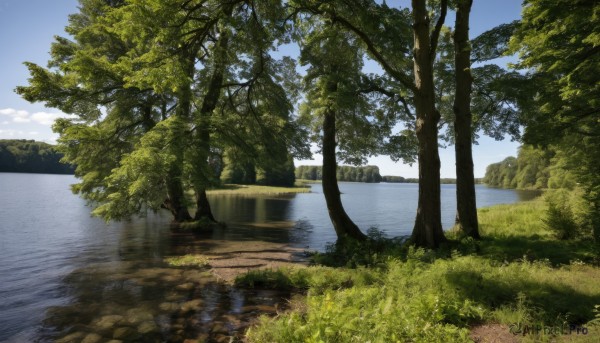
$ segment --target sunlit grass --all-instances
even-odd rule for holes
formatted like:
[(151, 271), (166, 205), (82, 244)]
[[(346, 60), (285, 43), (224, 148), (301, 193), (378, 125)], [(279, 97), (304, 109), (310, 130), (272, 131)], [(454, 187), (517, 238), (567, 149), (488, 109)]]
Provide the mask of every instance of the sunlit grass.
[[(543, 333), (530, 333), (519, 336), (523, 342), (552, 341), (597, 342), (600, 331), (593, 323), (600, 321), (600, 315), (594, 312), (596, 305), (600, 305), (600, 268), (595, 264), (593, 243), (583, 241), (558, 241), (542, 222), (546, 206), (542, 200), (517, 204), (497, 206), (479, 211), (483, 238), (481, 242), (464, 240), (436, 253), (420, 249), (390, 249), (374, 253), (369, 245), (368, 252), (374, 255), (368, 259), (370, 268), (335, 268), (320, 266), (252, 272), (237, 279), (238, 286), (270, 287), (305, 290), (306, 297), (294, 300), (291, 310), (274, 318), (264, 317), (246, 333), (250, 342), (471, 342), (470, 329), (481, 324), (502, 324), (507, 328), (514, 324), (559, 327), (574, 325), (588, 329), (588, 335), (548, 335)], [(366, 252), (359, 247), (348, 252), (348, 258)]]
[(220, 188), (207, 191), (207, 194), (212, 195), (276, 195), (280, 194), (303, 193), (309, 193), (311, 188), (306, 186), (286, 187), (265, 186), (259, 185), (236, 185), (228, 184)]
[(209, 266), (209, 260), (206, 256), (189, 254), (188, 255), (178, 256), (165, 258), (165, 262), (169, 265), (175, 267), (194, 267), (205, 268)]

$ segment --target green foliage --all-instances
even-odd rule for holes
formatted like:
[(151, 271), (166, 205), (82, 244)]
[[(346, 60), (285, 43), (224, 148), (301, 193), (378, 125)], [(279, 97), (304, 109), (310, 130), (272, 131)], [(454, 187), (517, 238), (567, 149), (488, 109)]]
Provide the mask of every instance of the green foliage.
[(283, 156), (272, 156), (268, 159), (263, 159), (261, 164), (257, 168), (256, 183), (260, 185), (287, 187), (292, 187), (295, 183), (295, 168), (293, 158), (289, 153), (285, 153)]
[[(336, 154), (340, 161), (354, 165), (361, 165), (366, 163), (368, 157), (384, 152), (389, 153), (387, 145), (391, 143), (392, 129), (399, 119), (408, 121), (410, 113), (406, 113), (407, 106), (400, 105), (405, 100), (387, 76), (367, 75), (362, 72), (365, 54), (361, 40), (341, 25), (333, 22), (326, 17), (314, 15), (303, 17), (303, 21), (297, 23), (301, 49), (300, 64), (308, 66), (304, 80), (306, 99), (299, 108), (300, 118), (312, 131), (312, 141), (321, 146), (323, 142), (323, 119), (326, 113), (334, 113), (335, 118)], [(316, 12), (341, 11), (350, 10), (365, 16), (370, 15), (361, 6), (370, 6), (367, 2), (355, 5), (333, 2), (328, 6), (320, 6), (313, 2), (295, 1), (291, 4), (306, 9), (314, 7)], [(404, 147), (412, 147), (411, 152), (416, 152), (416, 140), (412, 131), (398, 134), (396, 147), (404, 143)], [(392, 13), (381, 8), (377, 8), (378, 14), (383, 15)], [(410, 153), (397, 152), (392, 154), (410, 157)], [(360, 22), (374, 30), (373, 23)], [(353, 14), (353, 20), (362, 18)], [(395, 31), (400, 27), (390, 28)], [(398, 42), (396, 36), (394, 42)]]
[(237, 156), (235, 150), (226, 150), (223, 155), (223, 162), (224, 166), (220, 176), (221, 182), (225, 184), (256, 184), (256, 169), (254, 163), (246, 160), (241, 156)]
[(217, 1), (195, 2), (179, 0), (159, 1), (147, 0), (118, 1), (82, 0), (79, 13), (72, 15), (67, 30), (71, 38), (56, 37), (47, 69), (27, 62), (31, 77), (28, 86), (18, 87), (16, 91), (29, 101), (38, 101), (76, 115), (78, 119), (58, 121), (53, 129), (60, 135), (58, 149), (65, 154), (64, 160), (77, 165), (76, 176), (82, 179), (73, 189), (97, 207), (94, 213), (108, 219), (124, 219), (134, 214), (166, 207), (179, 219), (186, 220), (185, 199), (181, 199), (184, 188), (193, 188), (199, 194), (219, 181), (216, 176), (222, 168), (219, 156), (229, 147), (245, 151), (248, 160), (259, 160), (266, 184), (294, 185), (292, 156), (306, 156), (308, 149), (304, 131), (291, 115), (299, 84), (294, 61), (286, 57), (275, 59), (268, 53), (289, 38), (280, 23), (285, 12), (280, 1), (264, 1), (249, 7)]
[(479, 218), (483, 239), (480, 244), (480, 253), (489, 258), (499, 261), (517, 261), (522, 259), (547, 260), (554, 265), (568, 264), (572, 261), (583, 261), (587, 263), (593, 263), (598, 257), (597, 251), (589, 235), (566, 241), (557, 241), (556, 234), (543, 222), (547, 215), (548, 206), (544, 199), (539, 198), (533, 201), (510, 205), (501, 205), (479, 210)]
[(583, 197), (584, 192), (578, 188), (574, 190), (559, 189), (547, 192), (544, 197), (548, 206), (547, 216), (544, 221), (550, 230), (555, 232), (558, 239), (571, 239), (580, 237), (591, 238), (592, 228), (592, 224), (586, 214), (592, 211), (590, 204)]
[(179, 256), (166, 258), (165, 261), (168, 265), (176, 267), (190, 267), (205, 268), (209, 266), (209, 260), (206, 256), (188, 254), (188, 255)]
[(391, 255), (399, 255), (404, 250), (401, 246), (399, 239), (389, 239), (384, 236), (384, 233), (375, 228), (370, 228), (367, 232), (367, 241), (348, 240), (338, 241), (335, 243), (331, 243), (326, 246), (325, 253), (316, 253), (311, 256), (312, 261), (318, 264), (330, 266), (351, 268), (364, 267), (376, 267), (385, 262), (386, 256)]
[[(355, 182), (378, 183), (382, 181), (382, 178), (379, 172), (379, 168), (376, 166), (364, 166), (360, 167), (350, 166), (338, 166), (337, 171), (337, 180), (343, 182)], [(315, 180), (322, 180), (322, 166), (303, 166), (305, 165), (296, 167), (295, 172), (296, 178), (300, 179), (317, 181)]]
[(486, 173), (483, 180), (489, 187), (516, 188), (516, 183), (514, 179), (518, 168), (517, 159), (511, 156), (507, 158), (501, 162), (489, 165), (486, 169)]
[(42, 142), (36, 142), (32, 140), (0, 140), (0, 172), (46, 173), (53, 174), (72, 174), (74, 169), (71, 165), (60, 163), (63, 155), (57, 151), (55, 147)]
[[(388, 246), (379, 254), (377, 268), (332, 268), (320, 266), (251, 273), (254, 285), (285, 284), (290, 289), (307, 289), (306, 299), (294, 301), (290, 311), (280, 314), (274, 318), (262, 317), (258, 325), (248, 330), (247, 337), (250, 342), (379, 342), (400, 341), (423, 342), (470, 342), (469, 329), (481, 323), (524, 324), (542, 323), (549, 326), (561, 326), (567, 323), (585, 323), (598, 317), (591, 304), (600, 302), (600, 291), (596, 281), (600, 274), (600, 268), (581, 262), (579, 258), (592, 252), (592, 246), (557, 240), (540, 219), (546, 208), (545, 201), (537, 200), (533, 202), (484, 209), (480, 214), (484, 240), (478, 243), (468, 239), (457, 244), (452, 252), (436, 252), (412, 247), (400, 249)], [(547, 257), (553, 258), (552, 252), (568, 259), (563, 264), (553, 267)], [(503, 251), (510, 253), (505, 244), (515, 244), (514, 259), (507, 255), (499, 258), (494, 252)], [(248, 287), (251, 282), (240, 282)]]
[(181, 124), (179, 117), (172, 117), (159, 123), (143, 137), (135, 150), (131, 153), (123, 156), (119, 166), (111, 171), (110, 175), (106, 179), (106, 200), (97, 207), (92, 213), (103, 218), (108, 221), (125, 219), (137, 213), (142, 213), (148, 209), (155, 211), (159, 210), (168, 196), (167, 189), (167, 179), (171, 165), (176, 158), (169, 147), (174, 138), (183, 134), (180, 130)]
[(551, 145), (561, 152), (564, 163), (579, 185), (585, 192), (584, 196), (592, 204), (593, 210), (585, 215), (593, 224), (596, 238), (600, 243), (600, 158), (600, 133), (598, 123), (599, 118), (600, 80), (600, 56), (597, 52), (600, 41), (600, 4), (590, 0), (573, 1), (561, 0), (550, 3), (540, 0), (529, 0), (524, 8), (522, 22), (511, 42), (512, 51), (520, 53), (520, 61), (516, 67), (530, 72), (530, 77), (537, 86), (535, 95), (529, 105), (523, 108), (523, 118), (526, 125), (524, 139), (526, 143), (546, 146)]
[(531, 189), (544, 189), (549, 187), (549, 181), (551, 177), (554, 177), (551, 184), (555, 186), (567, 184), (567, 180), (559, 184), (555, 180), (560, 176), (568, 176), (564, 169), (557, 165), (557, 159), (554, 158), (556, 154), (554, 150), (544, 149), (537, 149), (528, 145), (523, 145), (519, 150), (518, 158), (509, 157), (501, 162), (489, 165), (486, 170), (484, 181), (488, 186), (504, 188)]
[[(543, 263), (519, 262), (503, 264), (477, 257), (456, 255), (450, 259), (428, 259), (424, 250), (412, 249), (404, 260), (393, 259), (388, 262), (385, 269), (369, 282), (339, 284), (339, 278), (315, 292), (309, 280), (309, 290), (304, 304), (274, 318), (263, 317), (258, 325), (248, 331), (247, 336), (250, 342), (284, 342), (326, 341), (344, 342), (367, 341), (376, 342), (399, 341), (432, 342), (468, 342), (468, 328), (481, 322), (520, 323), (543, 322), (549, 324), (561, 324), (565, 321), (581, 323), (593, 317), (589, 302), (600, 300), (600, 293), (586, 273), (599, 274), (598, 270), (587, 267), (567, 267), (552, 269)], [(326, 271), (321, 267), (310, 267), (301, 272), (304, 279), (312, 280)], [(297, 271), (283, 270), (278, 274), (280, 279), (289, 274), (289, 279), (297, 278)], [(355, 281), (358, 274), (372, 273), (372, 269), (353, 269)], [(337, 273), (346, 274), (350, 270), (338, 268)]]

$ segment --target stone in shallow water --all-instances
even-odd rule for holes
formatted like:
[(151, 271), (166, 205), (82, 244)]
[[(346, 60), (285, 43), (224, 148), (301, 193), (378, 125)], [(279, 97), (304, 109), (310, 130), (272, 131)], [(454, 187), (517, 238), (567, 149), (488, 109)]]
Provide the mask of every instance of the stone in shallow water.
[(90, 333), (80, 342), (83, 343), (97, 343), (102, 341), (103, 339), (103, 337), (98, 334), (94, 333)]
[(154, 318), (152, 314), (145, 310), (143, 309), (135, 308), (127, 311), (127, 321), (131, 324), (137, 324), (148, 321), (153, 321)]
[(185, 283), (181, 284), (175, 287), (179, 291), (189, 291), (193, 289), (194, 288), (194, 284), (190, 282)]
[(157, 332), (159, 331), (159, 327), (158, 326), (155, 322), (151, 321), (147, 321), (142, 323), (138, 326), (137, 330), (141, 335), (148, 334), (153, 332)]
[(115, 329), (113, 333), (113, 338), (116, 339), (126, 341), (130, 341), (138, 339), (140, 336), (138, 332), (132, 328), (130, 327), (122, 327)]
[(171, 302), (164, 302), (159, 305), (160, 310), (163, 311), (169, 312), (173, 312), (179, 309), (179, 305), (177, 303)]
[(65, 343), (80, 342), (80, 340), (87, 334), (83, 332), (75, 332), (56, 340), (55, 342), (58, 343)]
[(202, 300), (200, 299), (193, 299), (195, 300), (188, 301), (186, 302), (181, 305), (181, 309), (183, 312), (196, 311), (200, 309), (201, 309), (202, 304)]
[(228, 333), (228, 331), (223, 322), (214, 322), (212, 327), (211, 330), (212, 333), (217, 333), (224, 334)]
[(175, 292), (171, 292), (171, 293), (166, 294), (164, 298), (166, 301), (173, 302), (179, 301), (183, 299), (185, 297), (180, 294)]
[(120, 315), (107, 315), (100, 318), (100, 319), (93, 323), (94, 326), (100, 329), (104, 330), (108, 329), (112, 329), (114, 326), (122, 321), (124, 317)]
[(232, 339), (230, 336), (222, 334), (218, 334), (214, 336), (214, 341), (218, 343), (227, 343), (232, 341)]

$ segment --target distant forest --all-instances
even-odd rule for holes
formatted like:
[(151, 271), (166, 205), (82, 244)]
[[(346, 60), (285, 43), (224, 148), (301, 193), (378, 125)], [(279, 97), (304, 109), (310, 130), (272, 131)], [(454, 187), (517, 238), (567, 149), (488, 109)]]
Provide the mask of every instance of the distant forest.
[(0, 172), (35, 173), (62, 174), (74, 174), (74, 168), (70, 165), (61, 163), (60, 159), (64, 156), (57, 152), (52, 145), (46, 143), (29, 140), (0, 140)]
[[(388, 183), (418, 183), (419, 179), (417, 178), (407, 178), (400, 176), (381, 176), (378, 166), (371, 165), (367, 166), (358, 167), (350, 166), (338, 166), (337, 171), (337, 180), (343, 182), (354, 182), (377, 183), (383, 182)], [(322, 180), (322, 166), (309, 166), (303, 165), (296, 167), (295, 172), (296, 179), (313, 180)], [(456, 179), (450, 178), (443, 178), (439, 181), (443, 184), (456, 184)], [(481, 179), (476, 179), (476, 183), (481, 183)]]
[(556, 189), (561, 188), (572, 189), (576, 184), (576, 180), (575, 176), (564, 168), (567, 156), (563, 153), (558, 153), (552, 149), (543, 149), (535, 148), (529, 145), (524, 145), (519, 150), (517, 158), (510, 156), (500, 162), (492, 164), (487, 167), (484, 182), (491, 187), (523, 189)]

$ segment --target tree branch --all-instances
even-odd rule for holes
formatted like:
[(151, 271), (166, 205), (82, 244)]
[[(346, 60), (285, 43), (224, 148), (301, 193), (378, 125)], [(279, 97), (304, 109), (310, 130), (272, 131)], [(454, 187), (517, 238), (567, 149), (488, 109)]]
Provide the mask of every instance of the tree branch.
[(440, 33), (446, 18), (448, 5), (448, 0), (442, 0), (440, 7), (440, 16), (432, 33), (431, 38), (430, 55), (431, 53), (430, 60), (432, 64), (435, 59)]
[(365, 44), (368, 50), (381, 65), (384, 70), (403, 85), (415, 93), (417, 89), (412, 79), (402, 72), (392, 67), (388, 62), (380, 51), (376, 47), (374, 43), (365, 32), (362, 31), (347, 20), (345, 18), (339, 17), (334, 13), (328, 13), (331, 17), (332, 21), (337, 22), (357, 35)]

